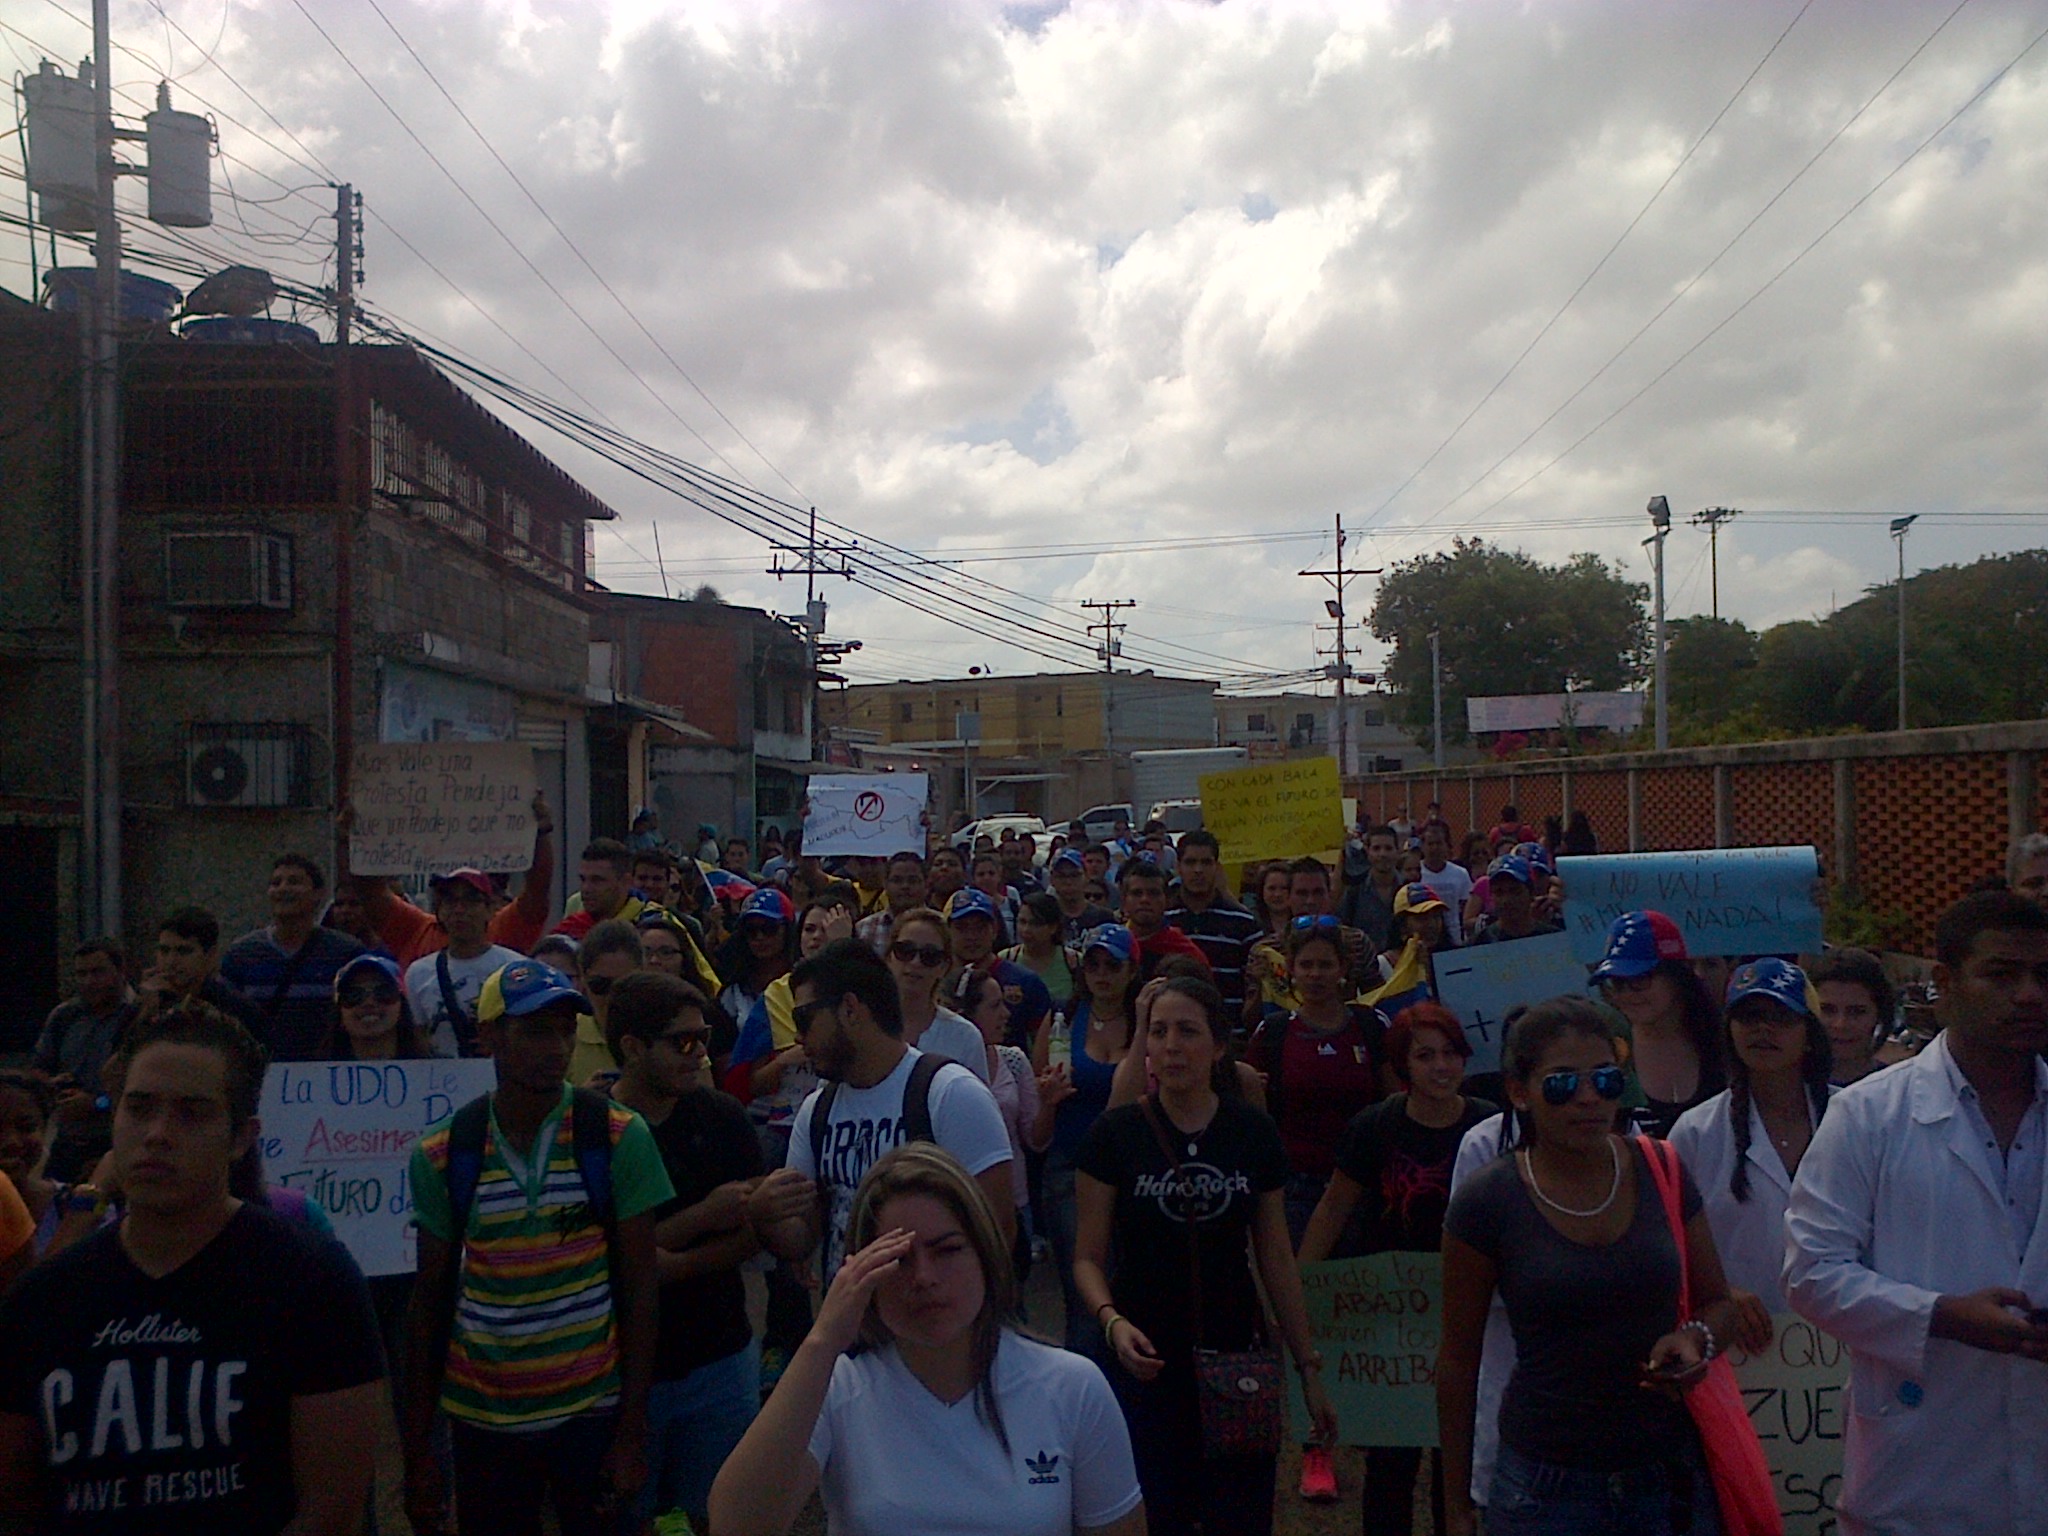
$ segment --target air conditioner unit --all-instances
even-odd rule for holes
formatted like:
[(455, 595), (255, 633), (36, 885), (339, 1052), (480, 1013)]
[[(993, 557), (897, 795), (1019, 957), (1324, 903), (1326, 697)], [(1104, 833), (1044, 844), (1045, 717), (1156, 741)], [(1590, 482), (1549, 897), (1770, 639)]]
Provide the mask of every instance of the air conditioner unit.
[(293, 608), (293, 554), (290, 536), (259, 529), (168, 530), (165, 535), (165, 588), (167, 605), (177, 609), (203, 609), (289, 611)]
[(309, 730), (298, 724), (190, 724), (186, 732), (185, 777), (187, 804), (197, 807), (226, 808), (285, 808), (309, 804)]

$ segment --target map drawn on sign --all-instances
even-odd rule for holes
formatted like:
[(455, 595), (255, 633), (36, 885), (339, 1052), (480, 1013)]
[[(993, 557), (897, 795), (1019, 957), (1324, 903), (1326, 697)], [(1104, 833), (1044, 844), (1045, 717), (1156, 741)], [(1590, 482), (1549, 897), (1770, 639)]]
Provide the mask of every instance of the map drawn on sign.
[(921, 773), (822, 776), (811, 779), (803, 831), (803, 851), (812, 856), (886, 857), (898, 851), (926, 852), (928, 775)]

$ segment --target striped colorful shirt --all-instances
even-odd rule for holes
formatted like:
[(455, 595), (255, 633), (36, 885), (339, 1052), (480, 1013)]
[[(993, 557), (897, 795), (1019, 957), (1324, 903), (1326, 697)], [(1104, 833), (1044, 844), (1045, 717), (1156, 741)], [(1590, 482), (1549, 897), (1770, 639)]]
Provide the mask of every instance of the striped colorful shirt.
[[(462, 1239), (462, 1277), (448, 1351), (441, 1404), (449, 1416), (496, 1430), (540, 1431), (583, 1413), (616, 1406), (620, 1376), (605, 1230), (590, 1210), (574, 1150), (570, 1087), (565, 1083), (560, 1101), (535, 1137), (535, 1157), (523, 1160), (503, 1139), (492, 1107), (478, 1186)], [(653, 1136), (640, 1116), (615, 1104), (610, 1109), (611, 1173), (616, 1219), (629, 1220), (674, 1197)], [(443, 1241), (455, 1241), (447, 1178), (452, 1117), (431, 1128), (413, 1150), (410, 1183), (416, 1226)]]

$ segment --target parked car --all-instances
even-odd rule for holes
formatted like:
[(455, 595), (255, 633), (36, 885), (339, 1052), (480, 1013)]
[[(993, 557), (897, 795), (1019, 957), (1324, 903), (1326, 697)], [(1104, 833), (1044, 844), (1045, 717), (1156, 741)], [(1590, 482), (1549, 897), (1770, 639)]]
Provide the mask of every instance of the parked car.
[(970, 851), (977, 836), (986, 835), (998, 841), (1007, 828), (1030, 836), (1038, 843), (1046, 832), (1044, 821), (1035, 815), (1002, 814), (985, 817), (965, 825), (953, 834), (951, 840), (953, 846), (964, 853)]
[(1199, 798), (1161, 800), (1155, 802), (1147, 812), (1146, 823), (1156, 820), (1163, 822), (1170, 837), (1177, 841), (1180, 835), (1203, 826), (1202, 803)]
[(1133, 806), (1129, 803), (1096, 805), (1083, 812), (1079, 820), (1083, 837), (1088, 842), (1106, 842), (1115, 835), (1119, 822), (1134, 829), (1137, 825)]

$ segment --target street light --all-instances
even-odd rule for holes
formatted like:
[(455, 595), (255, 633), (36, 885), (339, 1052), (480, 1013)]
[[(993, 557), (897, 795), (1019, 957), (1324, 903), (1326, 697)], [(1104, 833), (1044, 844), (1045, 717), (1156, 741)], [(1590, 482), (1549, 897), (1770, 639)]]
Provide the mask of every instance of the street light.
[(1907, 678), (1906, 667), (1906, 602), (1904, 560), (1904, 544), (1906, 532), (1917, 518), (1916, 514), (1890, 520), (1889, 530), (1898, 547), (1897, 660), (1898, 727), (1901, 732), (1908, 729)]
[(1653, 668), (1655, 749), (1661, 752), (1669, 747), (1666, 671), (1666, 637), (1664, 571), (1664, 544), (1670, 528), (1671, 514), (1667, 497), (1658, 494), (1650, 499), (1646, 509), (1656, 531), (1643, 543), (1653, 549), (1654, 595), (1654, 641)]

